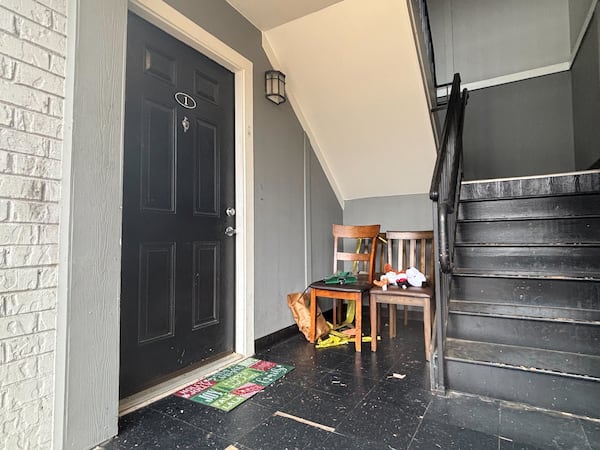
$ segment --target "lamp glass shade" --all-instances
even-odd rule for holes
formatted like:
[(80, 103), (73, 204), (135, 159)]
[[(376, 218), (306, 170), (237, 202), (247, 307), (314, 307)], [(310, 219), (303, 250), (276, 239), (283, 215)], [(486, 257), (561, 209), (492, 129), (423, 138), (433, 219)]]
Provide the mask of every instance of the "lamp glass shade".
[(266, 98), (276, 104), (280, 104), (286, 101), (285, 90), (285, 74), (276, 70), (272, 70), (265, 72), (265, 92)]

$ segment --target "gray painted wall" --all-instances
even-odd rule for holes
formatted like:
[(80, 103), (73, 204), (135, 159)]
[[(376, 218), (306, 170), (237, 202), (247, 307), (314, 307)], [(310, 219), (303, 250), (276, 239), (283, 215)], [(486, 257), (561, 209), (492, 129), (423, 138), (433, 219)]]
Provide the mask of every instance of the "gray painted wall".
[(600, 4), (598, 4), (594, 15), (572, 67), (572, 84), (574, 135), (575, 169), (584, 170), (588, 168), (600, 158), (600, 42)]
[(332, 272), (333, 262), (333, 247), (332, 224), (343, 224), (343, 212), (314, 152), (309, 147), (310, 181), (309, 187), (310, 203), (310, 228), (311, 232), (310, 253), (310, 281), (322, 278)]
[[(259, 338), (292, 324), (293, 319), (286, 303), (286, 294), (303, 290), (305, 286), (305, 224), (304, 201), (305, 184), (304, 177), (304, 133), (289, 103), (277, 106), (264, 98), (264, 72), (272, 68), (261, 46), (261, 33), (227, 3), (223, 1), (205, 0), (191, 2), (187, 0), (166, 0), (169, 4), (253, 62), (254, 66), (254, 146), (255, 208), (255, 338)], [(311, 208), (313, 217), (329, 217), (332, 210), (341, 211), (338, 201), (329, 194), (330, 188), (324, 177), (320, 166), (314, 164), (310, 173), (317, 179), (314, 188), (325, 190), (324, 195), (319, 194)], [(315, 226), (315, 242), (321, 239), (321, 226)]]
[(436, 71), (439, 83), (450, 82), (453, 72), (460, 72), (464, 83), (487, 79), (568, 61), (570, 56), (569, 11), (567, 2), (561, 0), (428, 0), (436, 60)]
[(540, 77), (471, 92), (465, 119), (463, 144), (464, 154), (464, 172), (465, 180), (534, 175), (570, 171), (575, 169), (574, 156), (571, 75), (569, 71), (556, 74)]
[(569, 14), (569, 23), (570, 45), (571, 52), (573, 50), (586, 17), (593, 0), (568, 0)]
[(378, 197), (350, 200), (345, 202), (344, 215), (344, 224), (351, 225), (380, 224), (382, 231), (410, 231), (429, 230), (433, 229), (432, 214), (432, 205), (427, 192), (420, 194), (402, 195), (387, 197)]

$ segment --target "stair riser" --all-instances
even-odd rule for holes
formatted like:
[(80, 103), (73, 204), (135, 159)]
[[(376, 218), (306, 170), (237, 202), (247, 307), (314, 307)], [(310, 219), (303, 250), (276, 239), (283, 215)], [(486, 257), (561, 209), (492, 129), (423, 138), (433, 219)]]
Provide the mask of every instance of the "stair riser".
[(577, 308), (550, 308), (546, 306), (541, 307), (503, 304), (496, 304), (476, 302), (450, 301), (449, 310), (455, 313), (463, 313), (467, 314), (471, 313), (484, 314), (494, 316), (502, 316), (521, 317), (569, 320), (581, 322), (598, 322), (600, 325), (600, 310), (584, 310)]
[(517, 197), (548, 195), (566, 194), (575, 193), (595, 193), (600, 192), (600, 172), (585, 173), (569, 175), (561, 175), (546, 177), (524, 179), (502, 180), (464, 184), (461, 187), (460, 199), (475, 199)]
[(596, 276), (600, 273), (600, 247), (475, 247), (456, 247), (455, 252), (455, 266), (460, 269), (475, 269), (480, 270), (517, 272), (526, 274), (531, 273), (540, 273), (560, 276), (570, 274)]
[(448, 337), (467, 340), (529, 347), (594, 355), (600, 356), (600, 326), (588, 324), (534, 320), (461, 314), (450, 312), (448, 319), (448, 326), (447, 333)]
[(502, 278), (493, 278), (462, 276), (455, 276), (452, 281), (451, 299), (460, 300), (473, 300), (494, 303), (505, 303), (536, 306), (544, 306), (569, 308), (600, 309), (600, 282), (572, 280)]
[(466, 201), (461, 203), (459, 209), (459, 220), (480, 220), (533, 218), (552, 218), (576, 216), (583, 216), (600, 215), (600, 194), (587, 194), (585, 195), (575, 195), (511, 199), (486, 200), (478, 201)]
[(600, 382), (569, 378), (558, 375), (484, 365), (452, 360), (446, 360), (446, 387), (453, 390), (527, 404), (547, 409), (561, 411), (594, 418), (600, 418), (600, 404), (598, 400), (600, 389)]
[(461, 243), (530, 244), (567, 243), (589, 243), (600, 242), (600, 216), (592, 218), (581, 218), (537, 220), (502, 221), (496, 222), (492, 221), (484, 222), (462, 222), (458, 224), (456, 242)]

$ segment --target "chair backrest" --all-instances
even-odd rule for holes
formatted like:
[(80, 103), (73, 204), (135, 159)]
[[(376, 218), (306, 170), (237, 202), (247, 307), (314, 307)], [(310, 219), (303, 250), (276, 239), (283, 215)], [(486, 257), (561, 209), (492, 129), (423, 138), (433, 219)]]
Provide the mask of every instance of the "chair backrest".
[(380, 232), (378, 236), (377, 248), (377, 252), (375, 258), (375, 276), (381, 275), (383, 273), (385, 264), (387, 263), (387, 241), (385, 232)]
[[(377, 243), (380, 230), (380, 225), (371, 225), (357, 226), (341, 225), (333, 224), (333, 231), (334, 242), (333, 269), (334, 273), (338, 271), (340, 262), (349, 261), (355, 262), (363, 264), (363, 268), (366, 273), (368, 282), (372, 282), (374, 277), (375, 265), (375, 257), (377, 250)], [(353, 251), (349, 251), (348, 240), (353, 240)]]
[(404, 271), (410, 267), (414, 267), (424, 274), (429, 284), (433, 285), (434, 279), (434, 262), (433, 231), (412, 231), (408, 232), (396, 231), (387, 231), (386, 236), (388, 243), (387, 247), (388, 253), (388, 261), (394, 269)]

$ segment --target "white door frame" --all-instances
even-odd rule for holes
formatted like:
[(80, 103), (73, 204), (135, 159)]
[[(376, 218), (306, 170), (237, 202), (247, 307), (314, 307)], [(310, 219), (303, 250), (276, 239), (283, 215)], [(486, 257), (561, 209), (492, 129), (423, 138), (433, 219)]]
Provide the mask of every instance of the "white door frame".
[(253, 223), (253, 79), (253, 63), (209, 33), (194, 22), (161, 0), (129, 0), (129, 10), (233, 72), (235, 77), (235, 167), (236, 233), (235, 292), (235, 353), (247, 356), (254, 354), (254, 298)]

